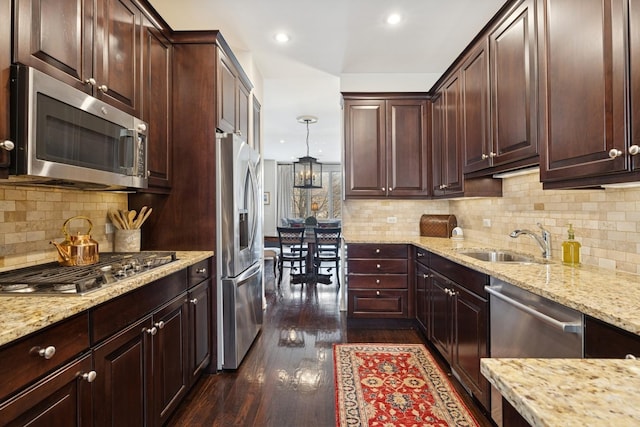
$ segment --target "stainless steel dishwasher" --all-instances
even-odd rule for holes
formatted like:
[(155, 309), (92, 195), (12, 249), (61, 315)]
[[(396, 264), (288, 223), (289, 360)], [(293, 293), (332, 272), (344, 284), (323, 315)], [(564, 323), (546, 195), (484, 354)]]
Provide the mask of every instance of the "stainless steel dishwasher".
[[(485, 287), (490, 299), (490, 355), (494, 358), (583, 358), (583, 335), (584, 329), (582, 313), (492, 277), (489, 286)], [(502, 426), (501, 394), (492, 386), (491, 401), (491, 416), (498, 426)]]

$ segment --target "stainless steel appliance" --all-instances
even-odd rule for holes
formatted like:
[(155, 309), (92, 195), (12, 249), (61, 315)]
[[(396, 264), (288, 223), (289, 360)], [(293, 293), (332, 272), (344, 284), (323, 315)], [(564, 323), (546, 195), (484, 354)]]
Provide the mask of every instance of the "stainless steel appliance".
[[(491, 357), (498, 358), (582, 358), (584, 325), (582, 313), (492, 277), (489, 286), (484, 288), (490, 295), (490, 335)], [(502, 426), (502, 417), (501, 396), (497, 389), (492, 388), (491, 399), (491, 414), (494, 421), (498, 426)]]
[(11, 86), (12, 132), (16, 147), (11, 152), (11, 174), (19, 176), (15, 183), (73, 186), (89, 189), (122, 188), (147, 188), (147, 124), (139, 119), (32, 68), (14, 64), (12, 68)]
[(262, 193), (260, 162), (259, 154), (237, 136), (232, 134), (218, 134), (216, 140), (216, 207), (217, 251), (218, 299), (219, 303), (218, 312), (218, 359), (219, 369), (237, 369), (261, 328), (263, 315), (262, 298), (262, 282), (263, 278), (261, 258), (263, 249), (262, 234)]
[(165, 264), (171, 263), (176, 260), (176, 252), (138, 252), (134, 253), (101, 253), (99, 263), (85, 266), (62, 266), (58, 263), (50, 263), (13, 270), (0, 274), (0, 296), (54, 296), (83, 295)]

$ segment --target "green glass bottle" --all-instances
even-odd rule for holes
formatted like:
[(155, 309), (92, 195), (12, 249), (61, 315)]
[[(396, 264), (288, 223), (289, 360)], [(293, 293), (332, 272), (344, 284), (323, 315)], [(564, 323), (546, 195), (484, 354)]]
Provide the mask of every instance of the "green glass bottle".
[(568, 239), (562, 243), (562, 260), (564, 264), (571, 265), (580, 265), (580, 250), (581, 246), (580, 242), (575, 240), (575, 234), (571, 224), (569, 224), (568, 233)]

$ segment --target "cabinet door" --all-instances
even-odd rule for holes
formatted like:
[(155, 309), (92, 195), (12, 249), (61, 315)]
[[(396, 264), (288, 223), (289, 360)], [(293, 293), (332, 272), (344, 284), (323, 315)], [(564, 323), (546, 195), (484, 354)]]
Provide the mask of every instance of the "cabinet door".
[(629, 154), (631, 154), (632, 169), (636, 171), (640, 170), (640, 157), (639, 153), (640, 141), (640, 0), (629, 0), (629, 34), (630, 64), (630, 84), (631, 94), (630, 98), (631, 102), (631, 138), (629, 150)]
[(451, 287), (446, 279), (442, 276), (432, 271), (430, 299), (431, 327), (431, 341), (436, 347), (447, 361), (451, 362), (451, 356), (452, 314), (450, 299), (450, 291)]
[(252, 138), (250, 138), (250, 143), (251, 147), (257, 151), (262, 152), (261, 149), (261, 106), (257, 99), (253, 96), (253, 121)]
[(537, 103), (536, 88), (537, 78), (535, 13), (533, 0), (524, 0), (515, 7), (489, 36), (490, 53), (492, 139), (494, 151), (493, 166), (519, 159), (538, 156), (537, 125)]
[(452, 366), (460, 376), (463, 383), (471, 389), (474, 396), (487, 408), (489, 407), (489, 398), (490, 392), (489, 383), (480, 371), (480, 359), (488, 356), (488, 299), (480, 297), (453, 283), (452, 289), (455, 293), (454, 304), (454, 315), (455, 319), (453, 334), (453, 353)]
[(153, 342), (153, 398), (149, 405), (154, 407), (155, 426), (164, 424), (180, 402), (188, 388), (187, 362), (188, 358), (188, 317), (186, 293), (175, 299), (153, 314), (153, 327), (156, 331), (152, 338)]
[(141, 65), (142, 51), (141, 12), (131, 0), (98, 0), (96, 14), (97, 29), (94, 47), (95, 64), (94, 77), (96, 81), (97, 89), (95, 95), (106, 102), (124, 111), (137, 116), (141, 116)]
[(236, 74), (235, 69), (229, 58), (218, 48), (219, 56), (219, 60), (217, 70), (218, 74), (217, 79), (217, 94), (218, 98), (217, 102), (218, 118), (217, 128), (222, 131), (232, 133), (236, 131), (236, 116), (237, 112), (236, 107)]
[(345, 196), (385, 196), (387, 184), (386, 155), (386, 109), (384, 100), (346, 100), (344, 108), (345, 114)]
[(417, 262), (416, 267), (416, 317), (423, 329), (426, 335), (429, 336), (429, 310), (428, 297), (430, 277), (430, 270), (425, 266)]
[(54, 372), (37, 383), (0, 405), (0, 423), (4, 426), (39, 426), (56, 427), (89, 426), (93, 425), (91, 409), (92, 400), (90, 384), (81, 375), (91, 372), (91, 354), (87, 354)]
[(460, 68), (460, 72), (462, 83), (462, 126), (463, 164), (464, 174), (491, 167), (491, 159), (494, 155), (490, 142), (489, 127), (489, 84), (488, 69), (489, 65), (488, 52), (488, 39), (483, 39), (471, 52)]
[(434, 178), (433, 196), (450, 196), (462, 192), (463, 186), (462, 178), (461, 147), (461, 129), (462, 125), (461, 104), (461, 85), (460, 74), (456, 71), (444, 84), (441, 91), (440, 110), (440, 122), (439, 141), (434, 141), (434, 161), (441, 163), (440, 176)]
[[(541, 167), (540, 171), (542, 182), (609, 174), (627, 170), (630, 162), (625, 149), (625, 25), (623, 0), (582, 0), (579, 7), (569, 0), (541, 0), (538, 7), (540, 74), (540, 139), (542, 146)], [(616, 149), (621, 151), (621, 157), (609, 158), (609, 152)]]
[(146, 401), (150, 401), (151, 380), (152, 376), (151, 318), (148, 316), (115, 335), (94, 349), (94, 365), (97, 376), (94, 382), (95, 426), (132, 426), (151, 425), (153, 418), (151, 414), (152, 405), (147, 409)]
[(160, 188), (167, 188), (171, 186), (172, 149), (170, 104), (171, 106), (171, 46), (168, 40), (145, 17), (144, 21), (143, 90), (144, 95), (143, 104), (143, 119), (149, 124), (147, 143), (147, 152), (148, 160), (147, 167), (149, 175), (149, 187)]
[(236, 131), (242, 140), (248, 141), (249, 135), (249, 128), (250, 90), (238, 81), (237, 83), (237, 118)]
[(426, 100), (388, 100), (386, 107), (387, 118), (386, 137), (386, 146), (388, 195), (398, 197), (429, 195), (429, 184), (428, 179), (430, 175), (429, 147), (427, 142), (428, 128), (430, 121), (429, 112)]
[(620, 359), (625, 357), (630, 354), (640, 358), (640, 337), (637, 335), (591, 317), (585, 315), (584, 350), (585, 358), (598, 358), (602, 359), (609, 358), (615, 358)]
[[(0, 85), (0, 142), (7, 140), (10, 136), (9, 122), (10, 118), (9, 104), (10, 96), (9, 82), (10, 76), (11, 52), (11, 0), (0, 0), (0, 82), (4, 82)], [(10, 156), (8, 151), (0, 147), (0, 179), (5, 179), (8, 175), (7, 169), (10, 165)]]
[(208, 279), (190, 290), (188, 296), (189, 304), (189, 362), (188, 371), (190, 375), (190, 383), (193, 384), (197, 379), (202, 371), (211, 362), (211, 347), (210, 343), (211, 319), (211, 279)]
[[(30, 66), (88, 93), (92, 93), (93, 87), (84, 82), (93, 76), (93, 45), (94, 41), (93, 10), (93, 0), (15, 0), (14, 37), (14, 61)], [(12, 15), (2, 13), (4, 18)]]

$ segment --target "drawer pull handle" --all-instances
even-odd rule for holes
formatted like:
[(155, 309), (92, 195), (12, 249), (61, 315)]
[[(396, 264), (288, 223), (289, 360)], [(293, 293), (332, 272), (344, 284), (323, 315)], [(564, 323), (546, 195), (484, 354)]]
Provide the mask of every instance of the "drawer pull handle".
[(37, 348), (37, 354), (45, 359), (49, 360), (50, 359), (54, 356), (56, 352), (56, 348), (53, 346), (49, 346), (45, 348)]
[(81, 375), (81, 378), (87, 382), (90, 383), (92, 382), (96, 379), (97, 375), (97, 374), (94, 370), (90, 371)]
[(194, 304), (192, 305), (197, 305), (198, 301), (198, 299), (196, 298), (194, 298), (190, 300), (190, 303)]
[(164, 321), (160, 321), (160, 322), (155, 323), (155, 327), (157, 327), (159, 329), (163, 329), (165, 325)]
[(376, 296), (380, 296), (380, 291), (376, 291)]
[(205, 268), (200, 268), (196, 270), (196, 273), (199, 274), (205, 274), (207, 273), (207, 269)]

